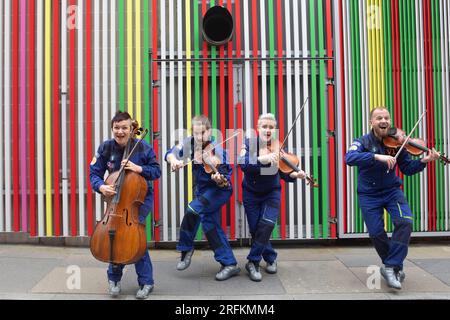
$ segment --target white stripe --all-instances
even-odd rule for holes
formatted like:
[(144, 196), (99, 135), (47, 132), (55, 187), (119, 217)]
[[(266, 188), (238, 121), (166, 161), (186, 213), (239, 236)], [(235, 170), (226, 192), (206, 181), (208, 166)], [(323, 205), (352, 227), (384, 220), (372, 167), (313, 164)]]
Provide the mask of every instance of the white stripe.
[[(299, 239), (303, 238), (303, 187), (306, 183), (297, 183), (296, 186), (297, 190), (296, 194), (297, 200), (297, 236)], [(294, 43), (294, 58), (300, 58), (300, 50), (299, 43), (300, 37), (299, 33), (300, 31), (300, 27), (298, 22), (299, 10), (297, 1), (293, 1), (293, 21)], [(301, 96), (300, 65), (300, 61), (297, 59), (294, 62), (294, 75), (295, 83), (294, 81), (295, 93), (295, 102), (294, 106), (297, 107), (303, 104), (304, 97)], [(301, 122), (302, 116), (300, 116), (295, 126), (296, 145), (295, 150), (296, 154), (301, 158), (302, 149), (301, 138), (302, 130), (301, 132), (302, 127)], [(300, 162), (299, 166), (301, 169), (304, 168), (302, 163)]]
[(11, 64), (11, 47), (10, 43), (11, 35), (11, 14), (10, 1), (5, 1), (5, 26), (4, 33), (6, 36), (4, 37), (5, 41), (4, 49), (5, 55), (5, 59), (4, 63), (5, 67), (4, 73), (4, 90), (5, 112), (4, 117), (5, 139), (5, 231), (11, 232), (11, 220), (12, 216), (11, 201), (11, 192), (12, 188), (11, 177), (11, 107), (11, 99), (10, 94), (11, 82), (10, 78), (11, 72), (10, 68)]
[[(6, 211), (4, 209), (4, 189), (3, 185), (4, 177), (4, 168), (3, 165), (0, 169), (0, 232), (4, 231), (4, 215)], [(3, 80), (4, 72), (6, 73), (3, 68), (5, 66), (6, 70), (6, 66), (3, 62), (4, 51), (3, 53), (3, 40), (0, 38), (0, 91), (3, 87)], [(3, 147), (4, 143), (3, 136), (4, 121), (3, 116), (3, 112), (0, 112), (0, 141), (3, 145), (0, 148), (0, 159), (4, 160), (3, 159)], [(3, 5), (3, 1), (0, 5), (0, 35), (3, 35)], [(2, 92), (0, 92), (0, 105), (5, 106), (4, 102), (2, 99)], [(4, 36), (3, 39), (7, 39), (9, 38)]]
[[(169, 127), (167, 131), (166, 136), (167, 140), (170, 141), (169, 145), (173, 145), (175, 141), (174, 140), (173, 135), (175, 128), (175, 78), (174, 80), (175, 74), (174, 62), (172, 60), (169, 64)], [(176, 212), (175, 207), (176, 207), (175, 174), (170, 174), (170, 194), (166, 198), (170, 198), (171, 226), (171, 240), (176, 242)], [(174, 2), (169, 0), (169, 59), (174, 59), (174, 13)], [(166, 126), (166, 121), (162, 123)]]
[(337, 176), (338, 185), (337, 189), (338, 193), (338, 218), (339, 220), (337, 237), (340, 238), (344, 233), (344, 203), (348, 199), (344, 199), (343, 190), (345, 188), (343, 180), (343, 173), (347, 166), (344, 167), (342, 159), (344, 158), (343, 151), (342, 143), (342, 132), (343, 130), (342, 125), (341, 111), (342, 105), (341, 86), (344, 85), (341, 81), (341, 74), (343, 71), (341, 68), (341, 62), (343, 58), (341, 55), (341, 38), (339, 26), (339, 5), (337, 1), (333, 1), (333, 24), (335, 32), (334, 36), (335, 46), (335, 80), (336, 78), (335, 86), (336, 112), (336, 131), (337, 153), (337, 172), (339, 173)]
[[(345, 23), (346, 30), (344, 30), (344, 40), (345, 50), (344, 50), (346, 58), (344, 62), (345, 64), (345, 90), (346, 110), (349, 112), (346, 112), (347, 138), (347, 147), (352, 143), (353, 137), (352, 129), (353, 129), (352, 113), (351, 84), (351, 73), (350, 71), (352, 66), (351, 59), (350, 28), (349, 24)], [(353, 168), (347, 166), (347, 194), (348, 198), (347, 202), (348, 216), (347, 226), (350, 233), (354, 233), (355, 229), (354, 227), (355, 215), (355, 211), (353, 199), (353, 193), (354, 189), (353, 182)], [(345, 12), (347, 17), (350, 17), (348, 2), (343, 1), (343, 12)]]
[[(160, 49), (161, 55), (161, 59), (165, 59), (166, 53), (166, 42), (165, 44), (166, 35), (165, 26), (166, 28), (165, 17), (165, 6), (161, 4), (160, 9), (160, 22), (161, 34), (160, 32), (161, 45)], [(167, 110), (166, 103), (166, 62), (161, 62), (161, 79), (160, 77), (161, 85), (161, 96), (161, 110)], [(163, 225), (163, 241), (168, 241), (168, 197), (162, 193)], [(167, 190), (168, 180), (167, 182), (168, 176), (167, 167), (165, 164), (162, 168), (161, 190), (163, 191)], [(168, 150), (167, 141), (167, 134), (163, 134), (161, 138), (162, 144), (162, 150)], [(166, 116), (166, 112), (161, 112), (161, 127), (166, 126), (167, 124)]]
[[(305, 140), (305, 171), (307, 174), (311, 174), (310, 157), (310, 143), (309, 130), (310, 124), (309, 113), (311, 109), (310, 104), (311, 99), (309, 99), (303, 111), (304, 115), (304, 125), (303, 125)], [(308, 30), (307, 25), (308, 17), (306, 9), (306, 0), (302, 0), (301, 4), (302, 38), (302, 57), (308, 57), (308, 49), (307, 45), (308, 41)], [(311, 188), (306, 187), (305, 193), (306, 207), (306, 238), (309, 239), (311, 238), (311, 215), (313, 214), (313, 210), (318, 210), (318, 208), (312, 208), (311, 199)], [(303, 60), (303, 97), (309, 97), (308, 60)]]
[(78, 176), (79, 226), (79, 236), (85, 236), (85, 203), (84, 176), (85, 168), (84, 161), (85, 157), (84, 142), (84, 137), (85, 127), (83, 126), (84, 114), (84, 94), (83, 85), (84, 81), (83, 64), (83, 59), (84, 37), (83, 38), (84, 28), (83, 23), (84, 9), (83, 4), (85, 0), (79, 0), (78, 5), (78, 11), (77, 18), (78, 16), (77, 45), (77, 68), (78, 66), (77, 75), (77, 96), (78, 134), (77, 138), (78, 152), (78, 166), (77, 170)]
[[(110, 93), (111, 101), (110, 100), (111, 113), (110, 111), (111, 116), (115, 114), (116, 110), (116, 84), (117, 86), (116, 79), (116, 13), (115, 2), (111, 3), (110, 16), (110, 41), (111, 45), (110, 46), (110, 75), (111, 79), (110, 83), (111, 89), (111, 95)], [(108, 137), (110, 133), (108, 129)]]
[[(62, 0), (61, 5), (61, 82), (61, 91), (66, 94), (61, 94), (61, 123), (66, 124), (67, 122), (67, 55), (66, 57), (67, 47), (67, 0)], [(61, 128), (61, 139), (63, 143), (61, 145), (61, 159), (62, 171), (61, 175), (62, 181), (62, 209), (63, 231), (63, 236), (69, 236), (69, 214), (68, 191), (68, 166), (67, 141), (67, 125), (62, 125)]]
[[(416, 30), (416, 46), (417, 54), (416, 58), (417, 68), (418, 102), (418, 111), (421, 115), (422, 101), (422, 94), (421, 71), (422, 73), (421, 64), (421, 51), (420, 46), (421, 48), (420, 35), (420, 27), (419, 23), (420, 19), (419, 13), (418, 2), (420, 0), (415, 0), (415, 12), (416, 26), (415, 24)], [(420, 188), (419, 186), (420, 194), (420, 201), (421, 205), (418, 210), (418, 214), (421, 215), (424, 209), (423, 193), (424, 189), (424, 174), (420, 174)], [(423, 129), (421, 123), (418, 127), (418, 134), (422, 137)], [(421, 228), (419, 225), (419, 231)]]
[[(265, 9), (266, 9), (265, 0), (260, 0), (260, 18), (259, 31), (261, 34), (261, 42), (260, 46), (261, 52), (261, 58), (266, 58), (266, 32), (265, 27), (266, 29), (265, 14), (266, 16)], [(262, 113), (268, 113), (267, 102), (268, 98), (267, 93), (267, 84), (266, 80), (267, 76), (267, 64), (265, 60), (262, 60), (261, 63), (261, 95)]]
[[(180, 60), (178, 63), (178, 130), (182, 130), (184, 128), (183, 113), (184, 109), (183, 96), (183, 64)], [(178, 16), (177, 21), (178, 51), (178, 58), (183, 58), (183, 19), (182, 0), (177, 0), (177, 14)], [(184, 170), (178, 170), (178, 184), (179, 188), (178, 192), (179, 202), (179, 217), (180, 225), (184, 214), (184, 207), (185, 209), (184, 196), (185, 191), (184, 188)], [(182, 141), (184, 136), (178, 135), (174, 137), (179, 139), (177, 140)], [(187, 117), (191, 117), (188, 114)]]
[[(100, 16), (102, 20), (102, 42), (101, 46), (102, 58), (102, 89), (100, 89), (100, 80), (99, 83), (99, 100), (100, 98), (100, 91), (102, 91), (102, 106), (101, 108), (103, 117), (102, 140), (108, 140), (110, 133), (110, 115), (112, 119), (113, 113), (109, 114), (108, 101), (109, 95), (108, 84), (108, 51), (110, 50), (108, 47), (108, 3), (110, 3), (113, 8), (114, 4), (107, 0), (102, 0), (102, 11), (99, 18), (98, 24), (100, 28)], [(111, 49), (111, 55), (115, 50), (116, 49)], [(99, 45), (99, 52), (100, 50), (100, 43)]]
[[(245, 110), (245, 130), (247, 131), (251, 128), (253, 128), (252, 123), (252, 115), (251, 117), (252, 104), (251, 100), (252, 96), (252, 92), (250, 86), (252, 82), (250, 75), (250, 62), (245, 60), (245, 103), (243, 107)], [(248, 1), (243, 1), (243, 8), (244, 38), (244, 54), (245, 58), (249, 58), (250, 56), (249, 26), (249, 18)]]
[[(100, 110), (103, 105), (103, 109), (102, 111), (106, 110), (107, 104), (103, 103), (101, 107), (100, 102), (100, 56), (100, 38), (100, 1), (94, 1), (94, 41), (93, 45), (94, 55), (94, 93), (94, 145), (95, 151), (94, 156), (96, 156), (96, 151), (99, 146), (101, 141), (100, 134)], [(100, 195), (95, 191), (95, 218), (98, 222), (101, 218), (101, 208)], [(106, 16), (102, 15), (105, 21)]]
[[(419, 109), (421, 113), (426, 109), (425, 90), (426, 92), (425, 83), (425, 72), (424, 49), (423, 42), (424, 38), (423, 19), (420, 17), (423, 17), (423, 10), (422, 1), (418, 1), (419, 12), (418, 19), (419, 23), (420, 35), (420, 49), (419, 74), (420, 78), (421, 88), (419, 92), (423, 93), (422, 98), (420, 102), (421, 108)], [(428, 174), (425, 168), (423, 175), (424, 182), (422, 190), (422, 198), (421, 227), (421, 231), (428, 231), (428, 225), (427, 221), (428, 215), (428, 199), (427, 194), (428, 178)], [(426, 125), (426, 121), (422, 121), (419, 127), (422, 131), (422, 136), (426, 142), (427, 137), (426, 136), (427, 131)]]
[(36, 126), (37, 132), (37, 178), (38, 200), (38, 236), (44, 236), (45, 229), (44, 220), (45, 211), (44, 200), (44, 179), (43, 175), (44, 171), (44, 165), (43, 161), (44, 157), (43, 120), (44, 109), (43, 105), (44, 99), (43, 92), (43, 37), (44, 33), (43, 26), (43, 14), (44, 0), (38, 0), (36, 4), (37, 12), (36, 16), (37, 18), (36, 43), (37, 47), (36, 74), (36, 83), (37, 87), (36, 92), (36, 118), (37, 122)]
[[(293, 123), (293, 113), (295, 118), (297, 106), (292, 104), (292, 77), (291, 62), (289, 59), (291, 57), (291, 53), (290, 16), (290, 10), (289, 1), (285, 1), (285, 32), (286, 54), (286, 58), (288, 58), (286, 62), (286, 105), (285, 109), (287, 114), (287, 128), (291, 127)], [(292, 183), (285, 183), (289, 195), (288, 199), (289, 203), (288, 209), (289, 215), (289, 238), (294, 240), (295, 236), (294, 231), (295, 231), (294, 210), (295, 212), (294, 203), (294, 189), (295, 185)], [(293, 135), (291, 134), (288, 138), (288, 148), (289, 152), (293, 152)], [(298, 185), (301, 183), (295, 183)]]

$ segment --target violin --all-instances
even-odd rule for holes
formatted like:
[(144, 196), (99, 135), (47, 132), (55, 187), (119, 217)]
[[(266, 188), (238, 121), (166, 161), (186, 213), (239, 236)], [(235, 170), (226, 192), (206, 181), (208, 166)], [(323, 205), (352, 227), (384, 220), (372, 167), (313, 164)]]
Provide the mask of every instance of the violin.
[[(280, 148), (278, 140), (274, 140), (269, 143), (264, 147), (259, 150), (259, 155), (265, 155), (271, 153), (279, 153), (279, 160), (277, 165), (280, 171), (285, 174), (289, 174), (293, 172), (299, 172), (300, 170), (298, 167), (300, 161), (297, 155), (290, 153)], [(307, 184), (313, 187), (319, 187), (319, 184), (317, 183), (317, 179), (314, 179), (313, 176), (306, 174)]]
[[(215, 151), (215, 147), (212, 143), (208, 142), (205, 147), (201, 150), (196, 150), (194, 153), (194, 159), (200, 162), (200, 159), (206, 173), (209, 174), (216, 174), (219, 172), (217, 168), (223, 161), (216, 155)], [(221, 180), (218, 184), (219, 188), (229, 187), (229, 182), (226, 177), (220, 174)]]
[[(391, 127), (388, 131), (388, 136), (383, 138), (383, 144), (387, 147), (396, 149), (402, 146), (405, 141), (407, 137), (406, 133), (402, 129)], [(419, 156), (425, 152), (429, 152), (430, 150), (426, 145), (425, 141), (419, 138), (410, 138), (404, 147), (410, 155)], [(444, 154), (440, 154), (439, 160), (445, 165), (450, 163), (450, 161)]]
[(104, 201), (107, 203), (105, 212), (102, 220), (98, 222), (96, 226), (90, 241), (90, 249), (93, 256), (98, 260), (115, 264), (132, 264), (139, 260), (144, 254), (147, 249), (145, 224), (139, 222), (139, 207), (144, 202), (147, 192), (147, 182), (140, 174), (130, 171), (124, 169), (134, 151), (149, 131), (145, 128), (145, 135), (130, 149), (135, 135), (141, 134), (143, 130), (135, 120), (132, 124), (132, 132), (127, 144), (123, 157), (126, 162), (119, 170), (109, 174), (105, 181), (105, 184), (114, 186), (116, 193), (113, 197), (104, 197)]

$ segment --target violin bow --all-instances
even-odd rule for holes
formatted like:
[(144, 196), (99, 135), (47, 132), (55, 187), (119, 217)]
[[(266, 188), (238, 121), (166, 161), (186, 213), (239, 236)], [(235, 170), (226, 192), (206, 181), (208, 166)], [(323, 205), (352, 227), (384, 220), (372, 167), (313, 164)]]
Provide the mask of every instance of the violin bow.
[[(419, 119), (414, 126), (409, 134), (406, 138), (402, 145), (399, 149), (394, 158), (395, 158), (396, 161), (398, 157), (401, 152), (404, 148), (406, 144), (410, 138), (413, 132), (414, 132), (418, 125), (422, 120), (426, 113), (426, 109), (422, 114)], [(390, 170), (388, 168), (387, 172), (388, 174)]]
[(281, 150), (284, 146), (287, 140), (287, 139), (292, 131), (299, 117), (305, 106), (307, 101), (308, 101), (309, 97), (306, 97), (306, 98), (302, 106), (288, 132), (285, 138), (284, 139), (282, 144), (279, 149)]

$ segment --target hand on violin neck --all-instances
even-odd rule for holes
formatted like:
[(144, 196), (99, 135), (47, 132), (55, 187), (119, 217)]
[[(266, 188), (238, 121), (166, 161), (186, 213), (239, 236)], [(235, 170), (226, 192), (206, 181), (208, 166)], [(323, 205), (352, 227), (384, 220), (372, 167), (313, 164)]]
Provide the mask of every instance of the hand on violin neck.
[(437, 152), (434, 148), (430, 150), (427, 155), (420, 160), (422, 163), (426, 163), (437, 160), (440, 158), (440, 154), (441, 153)]
[(229, 184), (227, 180), (223, 175), (218, 172), (211, 175), (211, 178), (218, 186), (223, 187)]
[(306, 178), (306, 174), (303, 170), (299, 170), (298, 172), (293, 171), (289, 176), (294, 179), (304, 179)]
[(375, 154), (375, 156), (374, 156), (376, 161), (379, 161), (386, 164), (387, 165), (389, 170), (393, 169), (395, 166), (396, 162), (396, 158), (393, 157), (388, 155)]
[(134, 172), (137, 173), (141, 173), (143, 169), (142, 168), (141, 166), (137, 165), (130, 161), (122, 160), (121, 165), (124, 166), (125, 164), (125, 170), (129, 170)]
[(272, 165), (277, 164), (277, 163), (279, 160), (279, 153), (270, 153), (268, 154), (259, 156), (258, 159), (259, 162), (265, 165), (270, 163)]
[(173, 159), (170, 161), (171, 171), (176, 171), (183, 167), (184, 165), (183, 161), (177, 160), (178, 159)]
[(110, 185), (103, 184), (105, 185), (100, 186), (99, 190), (104, 196), (109, 197), (107, 196), (112, 196), (116, 194), (116, 192), (114, 186)]

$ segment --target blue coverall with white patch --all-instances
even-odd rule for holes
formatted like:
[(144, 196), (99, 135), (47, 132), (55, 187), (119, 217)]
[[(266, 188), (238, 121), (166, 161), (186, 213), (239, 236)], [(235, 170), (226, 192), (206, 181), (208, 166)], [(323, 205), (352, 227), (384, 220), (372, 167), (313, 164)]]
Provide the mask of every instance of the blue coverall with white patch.
[(280, 205), (280, 196), (281, 192), (280, 177), (287, 182), (295, 182), (296, 180), (283, 173), (275, 166), (261, 164), (257, 159), (259, 155), (259, 139), (254, 138), (245, 140), (245, 154), (241, 153), (238, 162), (244, 174), (244, 178), (242, 183), (243, 193), (243, 202), (250, 232), (252, 237), (252, 244), (250, 252), (246, 259), (258, 264), (263, 258), (267, 263), (272, 263), (276, 260), (277, 254), (271, 245), (270, 241), (270, 237), (279, 215)]
[[(188, 251), (194, 248), (194, 240), (201, 221), (203, 230), (211, 248), (214, 252), (214, 259), (224, 266), (236, 265), (237, 262), (224, 232), (220, 223), (220, 208), (229, 201), (233, 191), (231, 184), (231, 179), (232, 169), (228, 162), (227, 152), (217, 145), (214, 150), (215, 154), (220, 158), (222, 162), (217, 169), (229, 181), (229, 186), (223, 188), (219, 187), (211, 178), (211, 174), (206, 173), (203, 165), (194, 161), (192, 166), (192, 170), (194, 179), (194, 199), (189, 203), (180, 227), (180, 237), (177, 246), (177, 250), (182, 251)], [(168, 154), (172, 154), (179, 160), (194, 159), (194, 137), (189, 137), (184, 139), (181, 145), (175, 146), (168, 150), (165, 156), (166, 162)]]
[[(142, 167), (143, 171), (139, 174), (144, 177), (147, 183), (147, 193), (144, 202), (139, 209), (139, 221), (143, 223), (150, 212), (153, 208), (153, 189), (151, 181), (159, 178), (161, 174), (160, 166), (156, 159), (156, 156), (152, 148), (146, 141), (142, 141), (138, 146), (130, 158), (131, 162)], [(114, 139), (110, 139), (101, 144), (90, 166), (90, 181), (92, 186), (95, 191), (100, 193), (99, 188), (105, 183), (103, 179), (107, 169), (110, 174), (120, 169), (122, 159), (125, 148), (120, 146)], [(144, 255), (140, 260), (135, 263), (135, 267), (138, 278), (138, 282), (140, 286), (148, 284), (152, 285), (154, 284), (152, 263), (147, 249)], [(120, 281), (123, 271), (124, 265), (116, 265), (110, 264), (107, 273), (108, 279), (116, 282)], [(133, 140), (132, 147), (137, 142), (137, 138)]]
[[(346, 163), (350, 166), (355, 166), (359, 167), (358, 185), (357, 189), (359, 205), (371, 239), (379, 256), (386, 267), (392, 267), (397, 271), (403, 269), (403, 262), (407, 255), (413, 222), (413, 216), (411, 210), (401, 189), (402, 181), (396, 174), (394, 169), (389, 171), (386, 164), (375, 160), (375, 154), (390, 154), (394, 156), (395, 150), (389, 149), (374, 135), (373, 131), (355, 140), (346, 154)], [(407, 151), (403, 149), (397, 159), (397, 164), (401, 172), (406, 175), (412, 175), (423, 170), (427, 166), (419, 160), (412, 160)], [(395, 228), (390, 241), (384, 228), (383, 209), (388, 210)]]

